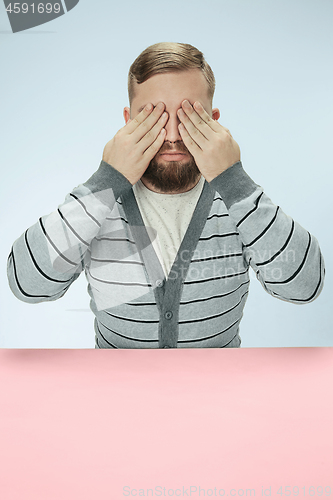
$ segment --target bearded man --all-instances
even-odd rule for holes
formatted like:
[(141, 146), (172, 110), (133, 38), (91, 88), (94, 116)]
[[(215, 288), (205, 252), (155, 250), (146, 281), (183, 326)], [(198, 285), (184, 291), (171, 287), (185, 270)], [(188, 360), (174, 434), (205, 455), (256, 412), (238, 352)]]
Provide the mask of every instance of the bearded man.
[(91, 308), (95, 316), (95, 348), (215, 348), (240, 346), (239, 326), (249, 289), (249, 269), (251, 265), (264, 289), (274, 297), (297, 304), (306, 304), (317, 298), (323, 288), (324, 262), (317, 240), (269, 199), (261, 186), (255, 183), (242, 167), (239, 146), (227, 128), (219, 123), (220, 111), (212, 106), (215, 84), (214, 74), (201, 52), (190, 44), (174, 43), (158, 43), (145, 49), (130, 67), (128, 80), (129, 106), (124, 108), (125, 124), (106, 145), (99, 168), (86, 182), (74, 188), (57, 210), (41, 218), (14, 243), (8, 261), (8, 276), (11, 289), (20, 300), (33, 303), (61, 298), (84, 269), (88, 282)]

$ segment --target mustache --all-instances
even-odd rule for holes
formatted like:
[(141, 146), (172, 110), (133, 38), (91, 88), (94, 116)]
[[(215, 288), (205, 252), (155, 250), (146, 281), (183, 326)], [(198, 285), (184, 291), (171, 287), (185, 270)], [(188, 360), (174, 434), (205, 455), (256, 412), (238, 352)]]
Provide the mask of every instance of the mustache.
[(160, 148), (159, 153), (162, 154), (169, 151), (182, 153), (186, 153), (190, 152), (188, 150), (183, 143), (179, 143), (178, 145), (173, 147), (171, 144), (166, 143)]

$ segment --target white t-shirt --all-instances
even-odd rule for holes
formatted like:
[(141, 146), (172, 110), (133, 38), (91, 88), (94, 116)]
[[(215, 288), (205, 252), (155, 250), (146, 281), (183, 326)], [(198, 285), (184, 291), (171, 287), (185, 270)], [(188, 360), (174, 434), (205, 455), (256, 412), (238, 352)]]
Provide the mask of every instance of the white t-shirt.
[(183, 238), (186, 232), (204, 185), (206, 179), (202, 176), (195, 187), (186, 192), (178, 194), (161, 194), (150, 190), (139, 180), (133, 187), (133, 191), (145, 225), (156, 230), (157, 234), (156, 238), (152, 243), (155, 251), (161, 263), (166, 277), (169, 273)]

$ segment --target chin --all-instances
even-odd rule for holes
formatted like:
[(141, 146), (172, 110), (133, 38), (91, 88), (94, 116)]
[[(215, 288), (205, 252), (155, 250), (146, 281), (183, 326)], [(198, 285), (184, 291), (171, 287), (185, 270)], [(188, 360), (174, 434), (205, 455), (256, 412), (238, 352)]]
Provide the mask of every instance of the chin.
[(194, 185), (198, 181), (201, 173), (193, 159), (185, 163), (182, 161), (158, 161), (154, 157), (142, 177), (151, 183), (156, 188), (160, 190), (175, 191), (175, 192), (189, 188)]

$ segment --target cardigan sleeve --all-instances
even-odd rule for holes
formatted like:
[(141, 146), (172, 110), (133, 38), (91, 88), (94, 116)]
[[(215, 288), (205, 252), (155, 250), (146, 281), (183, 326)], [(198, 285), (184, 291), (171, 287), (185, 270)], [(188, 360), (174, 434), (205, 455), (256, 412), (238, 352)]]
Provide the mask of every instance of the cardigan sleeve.
[(131, 183), (118, 171), (102, 160), (98, 169), (85, 183), (78, 186), (71, 191), (57, 210), (46, 216), (42, 216), (38, 221), (24, 232), (13, 244), (7, 263), (7, 274), (10, 288), (16, 297), (24, 302), (33, 303), (56, 300), (64, 295), (70, 286), (80, 275), (89, 256), (89, 247), (92, 240), (100, 233), (103, 222), (112, 209), (118, 197), (132, 187)]
[(251, 266), (264, 289), (273, 296), (286, 301), (298, 304), (304, 304), (312, 301), (317, 298), (323, 287), (325, 270), (323, 257), (317, 239), (288, 215), (278, 206), (274, 204), (264, 192), (261, 186), (257, 185), (248, 175), (239, 161), (211, 181), (210, 184), (222, 197), (239, 233), (243, 246), (243, 253), (247, 264)]

